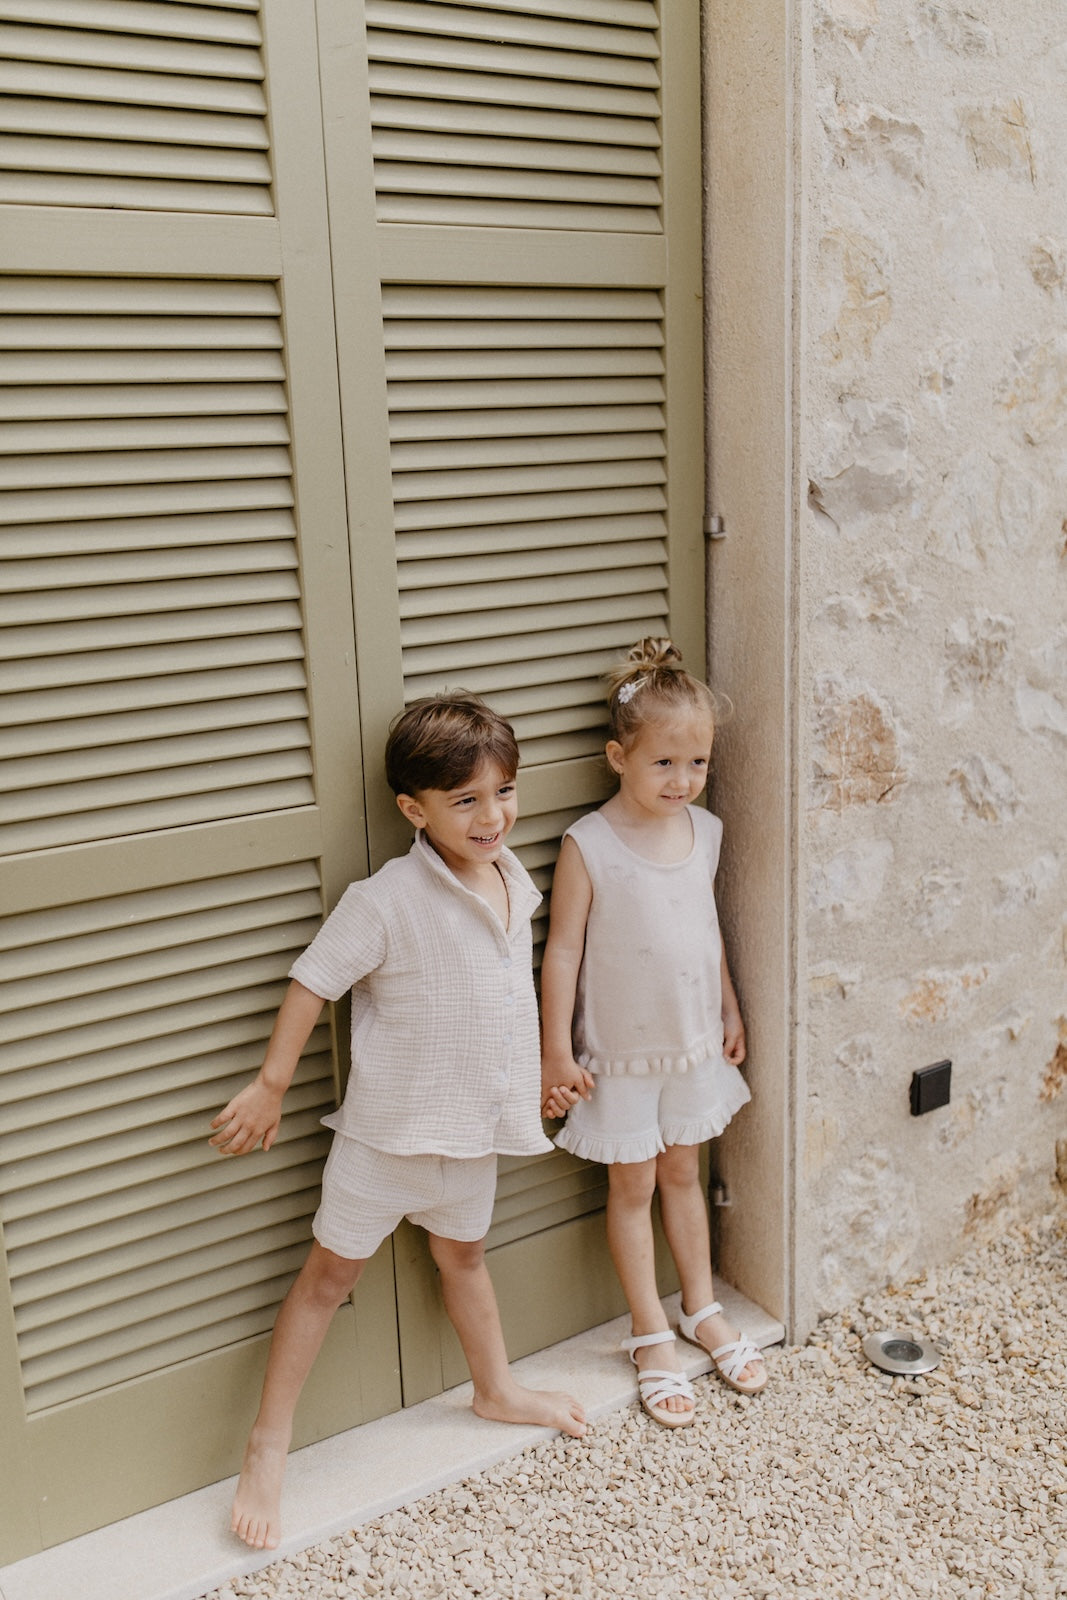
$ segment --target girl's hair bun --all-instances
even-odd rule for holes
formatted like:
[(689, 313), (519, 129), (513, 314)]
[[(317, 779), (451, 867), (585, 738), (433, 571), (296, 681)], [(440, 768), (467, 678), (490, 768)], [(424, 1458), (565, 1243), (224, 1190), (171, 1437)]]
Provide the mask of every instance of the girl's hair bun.
[(682, 654), (669, 638), (645, 637), (632, 646), (626, 658), (627, 671), (636, 666), (643, 670), (665, 668), (669, 670), (682, 670)]
[(657, 717), (697, 712), (706, 714), (714, 724), (717, 719), (717, 702), (709, 688), (685, 669), (681, 653), (669, 638), (646, 636), (631, 647), (626, 656), (606, 673), (611, 736), (625, 746), (634, 741), (645, 723)]

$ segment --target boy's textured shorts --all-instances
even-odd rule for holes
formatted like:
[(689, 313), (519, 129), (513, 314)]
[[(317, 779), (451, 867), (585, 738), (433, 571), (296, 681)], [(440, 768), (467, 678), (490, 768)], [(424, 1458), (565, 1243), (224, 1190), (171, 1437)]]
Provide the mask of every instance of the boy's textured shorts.
[(399, 1155), (375, 1149), (336, 1131), (324, 1169), (320, 1205), (313, 1222), (313, 1234), (322, 1246), (349, 1260), (367, 1260), (404, 1217), (440, 1237), (466, 1243), (482, 1239), (489, 1230), (495, 1196), (497, 1164), (496, 1154), (467, 1159), (431, 1154)]

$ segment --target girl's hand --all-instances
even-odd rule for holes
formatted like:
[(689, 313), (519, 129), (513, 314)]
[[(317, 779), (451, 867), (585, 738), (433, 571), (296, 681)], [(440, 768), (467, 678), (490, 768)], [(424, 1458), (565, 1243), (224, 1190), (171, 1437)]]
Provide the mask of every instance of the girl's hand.
[(724, 1008), (723, 1014), (724, 1034), (723, 1053), (727, 1061), (739, 1068), (747, 1056), (745, 1031), (739, 1008)]
[(542, 1069), (542, 1116), (559, 1121), (581, 1099), (590, 1100), (595, 1080), (587, 1070), (581, 1067), (572, 1058), (549, 1064), (546, 1060)]
[(262, 1141), (263, 1151), (269, 1151), (278, 1133), (281, 1117), (282, 1093), (270, 1088), (258, 1078), (237, 1094), (211, 1123), (212, 1128), (218, 1130), (208, 1143), (224, 1155), (238, 1155), (250, 1152)]

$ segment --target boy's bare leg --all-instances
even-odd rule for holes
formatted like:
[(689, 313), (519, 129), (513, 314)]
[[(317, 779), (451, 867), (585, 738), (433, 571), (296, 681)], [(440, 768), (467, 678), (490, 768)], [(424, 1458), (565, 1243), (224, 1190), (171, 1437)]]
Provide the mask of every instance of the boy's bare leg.
[[(715, 1301), (712, 1272), (708, 1215), (699, 1172), (700, 1145), (676, 1145), (667, 1148), (657, 1159), (657, 1179), (664, 1232), (678, 1271), (682, 1289), (682, 1309), (689, 1314)], [(739, 1337), (727, 1318), (720, 1313), (699, 1323), (700, 1342), (709, 1353)], [(762, 1362), (752, 1361), (738, 1375), (743, 1383), (753, 1383), (762, 1373)]]
[[(631, 1314), (632, 1332), (635, 1336), (668, 1331), (668, 1323), (657, 1289), (651, 1205), (656, 1183), (656, 1158), (643, 1162), (610, 1164), (606, 1224), (609, 1249)], [(663, 1344), (635, 1350), (634, 1359), (639, 1373), (647, 1367), (682, 1371), (674, 1345)], [(671, 1412), (692, 1413), (695, 1403), (682, 1395), (671, 1395), (658, 1403)]]
[(580, 1438), (586, 1431), (585, 1412), (577, 1400), (563, 1392), (528, 1389), (517, 1383), (509, 1367), (496, 1299), (484, 1257), (484, 1240), (471, 1243), (445, 1239), (431, 1234), (429, 1238), (431, 1252), (440, 1272), (446, 1310), (459, 1337), (474, 1383), (473, 1408), (478, 1415), (491, 1420), (544, 1425)]
[(281, 1492), (295, 1409), (299, 1396), (336, 1311), (352, 1291), (366, 1263), (342, 1258), (313, 1241), (309, 1256), (279, 1309), (272, 1337), (258, 1415), (249, 1437), (234, 1500), (231, 1521), (231, 1530), (252, 1547), (274, 1549), (279, 1544)]

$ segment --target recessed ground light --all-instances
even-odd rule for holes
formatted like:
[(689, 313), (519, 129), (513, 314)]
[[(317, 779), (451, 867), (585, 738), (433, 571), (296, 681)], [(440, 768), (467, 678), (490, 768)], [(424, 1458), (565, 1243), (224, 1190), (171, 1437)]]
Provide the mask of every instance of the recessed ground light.
[(940, 1356), (932, 1341), (904, 1333), (884, 1330), (867, 1335), (863, 1343), (863, 1350), (871, 1362), (882, 1370), (896, 1375), (921, 1375), (939, 1366)]

